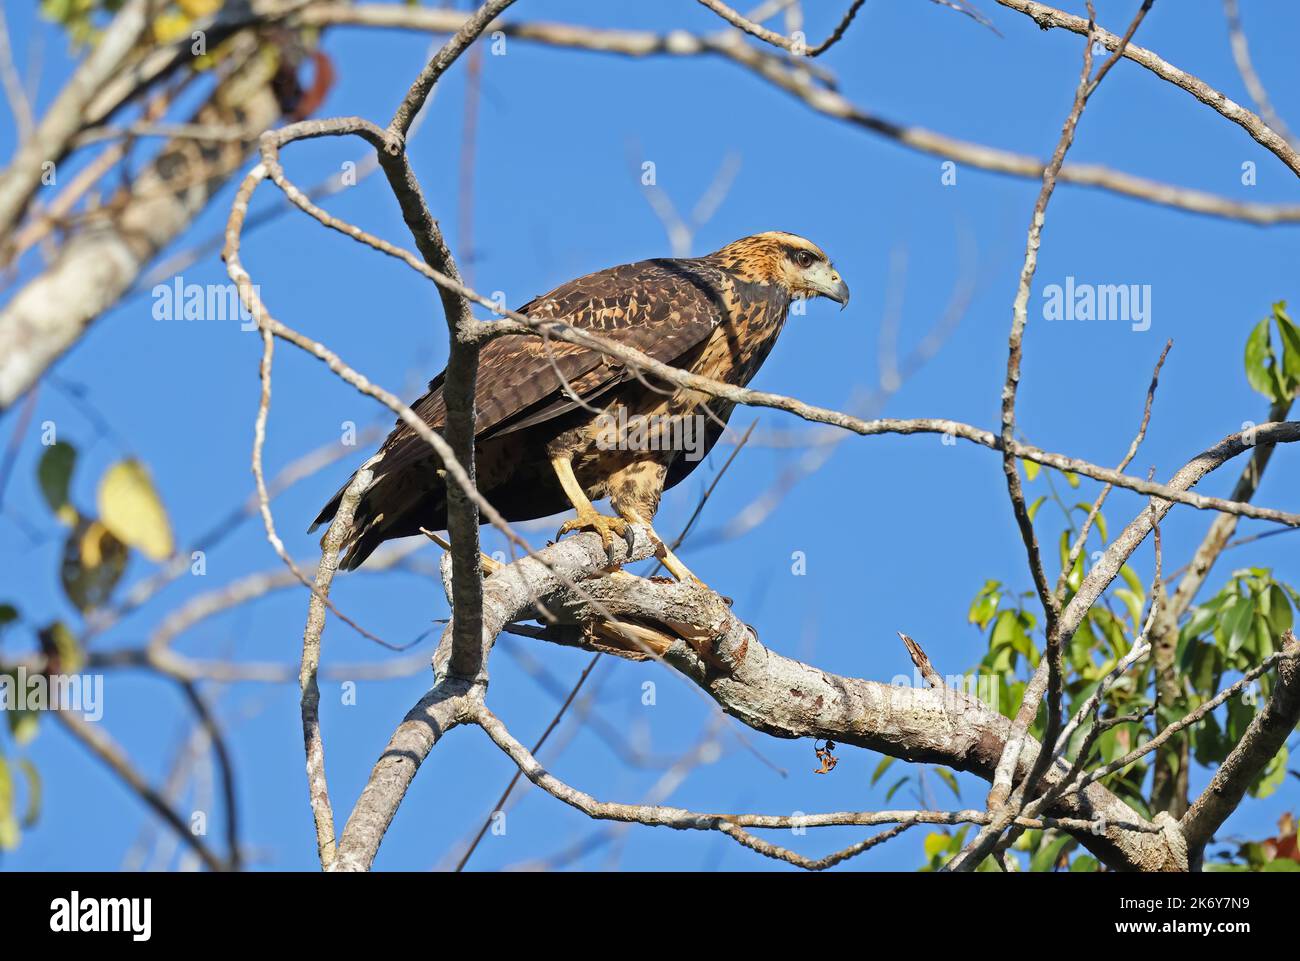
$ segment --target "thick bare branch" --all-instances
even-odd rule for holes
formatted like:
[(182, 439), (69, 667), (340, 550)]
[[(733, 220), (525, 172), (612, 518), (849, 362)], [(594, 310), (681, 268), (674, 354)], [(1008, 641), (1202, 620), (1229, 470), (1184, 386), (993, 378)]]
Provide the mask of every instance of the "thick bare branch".
[[(490, 25), (505, 35), (546, 45), (628, 56), (719, 56), (747, 69), (800, 100), (816, 112), (886, 138), (914, 150), (971, 167), (1023, 178), (1040, 179), (1046, 163), (1041, 159), (955, 138), (919, 126), (892, 121), (859, 107), (834, 90), (804, 64), (792, 68), (787, 58), (746, 42), (732, 31), (715, 36), (696, 36), (682, 30), (665, 33), (594, 28), (558, 23), (500, 23)], [(1068, 164), (1060, 170), (1060, 182), (1108, 190), (1131, 198), (1201, 214), (1265, 225), (1300, 222), (1300, 205), (1244, 203), (1205, 192), (1154, 181), (1095, 164)], [(464, 23), (466, 15), (458, 11), (380, 3), (359, 5), (328, 3), (308, 7), (297, 19), (313, 25), (342, 24), (452, 32)], [(1181, 77), (1191, 76), (1167, 64), (1168, 70)]]
[(144, 32), (148, 22), (149, 0), (129, 0), (116, 15), (99, 40), (45, 113), (32, 136), (21, 144), (9, 166), (0, 176), (0, 236), (8, 236), (18, 222), (49, 169), (47, 165), (61, 161), (84, 123), (86, 108), (111, 76), (118, 71)]
[[(493, 574), (484, 585), (485, 634), (529, 614), (538, 597), (576, 624), (592, 614), (590, 602), (566, 588), (552, 569), (559, 568), (613, 614), (663, 626), (676, 635), (692, 624), (692, 641), (712, 649), (707, 662), (686, 640), (675, 641), (662, 658), (700, 687), (726, 711), (754, 729), (778, 737), (827, 738), (913, 760), (941, 763), (991, 778), (1010, 724), (1001, 714), (962, 693), (949, 690), (916, 690), (834, 675), (784, 657), (763, 646), (719, 597), (698, 584), (663, 584), (625, 575), (585, 580), (609, 564), (597, 535), (583, 535), (547, 548)], [(359, 803), (341, 840), (340, 865), (349, 869), (367, 868), (415, 770), (436, 738), (424, 718), (432, 697), (445, 703), (444, 680), (404, 723), (398, 738), (406, 745), (399, 760), (391, 743)], [(1161, 833), (1156, 833), (1118, 799), (1093, 787), (1087, 795), (1071, 798), (1056, 814), (1095, 822), (1104, 817), (1108, 827), (1080, 838), (1108, 863), (1127, 869), (1179, 869)], [(1026, 773), (1039, 748), (1030, 741), (1021, 757)], [(637, 556), (654, 550), (638, 536)], [(1137, 832), (1114, 827), (1118, 823), (1143, 825)], [(438, 659), (445, 662), (448, 644), (445, 638)], [(1064, 770), (1048, 771), (1049, 784)], [(726, 665), (725, 672), (712, 667), (711, 660)]]
[[(213, 196), (244, 161), (251, 143), (223, 141), (198, 144), (185, 137), (169, 142), (122, 195), (120, 205), (110, 204), (103, 218), (67, 241), (49, 267), (26, 283), (0, 310), (0, 412), (13, 403), (106, 311), (128, 290), (151, 260), (191, 224)], [(194, 123), (231, 124), (237, 111), (248, 129), (266, 129), (280, 116), (279, 104), (269, 82), (255, 85), (261, 60), (235, 71), (194, 115)], [(240, 90), (237, 110), (230, 103), (234, 89)]]
[[(1197, 77), (1170, 64), (1154, 52), (1129, 43), (1123, 47), (1123, 57), (1138, 63), (1162, 79), (1180, 88), (1247, 132), (1255, 141), (1279, 158), (1288, 167), (1300, 177), (1300, 154), (1277, 132), (1258, 116)], [(1089, 34), (1089, 19), (1070, 14), (1033, 0), (997, 0), (998, 4), (1028, 15), (1043, 29), (1060, 28), (1082, 35)], [(1094, 37), (1111, 51), (1120, 49), (1122, 38), (1098, 27)]]
[(1279, 660), (1276, 685), (1267, 703), (1258, 711), (1240, 740), (1215, 773), (1208, 786), (1183, 817), (1181, 822), (1192, 862), (1199, 863), (1204, 847), (1231, 813), (1236, 810), (1247, 790), (1283, 746), (1300, 721), (1300, 643), (1289, 630), (1281, 639), (1283, 657)]

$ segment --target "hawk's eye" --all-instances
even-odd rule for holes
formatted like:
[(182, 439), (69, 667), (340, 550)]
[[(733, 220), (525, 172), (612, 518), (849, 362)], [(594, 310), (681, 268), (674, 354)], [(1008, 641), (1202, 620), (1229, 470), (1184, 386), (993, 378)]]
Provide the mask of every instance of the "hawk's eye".
[(810, 251), (804, 250), (798, 250), (795, 255), (796, 263), (801, 267), (806, 269), (812, 265), (816, 259)]

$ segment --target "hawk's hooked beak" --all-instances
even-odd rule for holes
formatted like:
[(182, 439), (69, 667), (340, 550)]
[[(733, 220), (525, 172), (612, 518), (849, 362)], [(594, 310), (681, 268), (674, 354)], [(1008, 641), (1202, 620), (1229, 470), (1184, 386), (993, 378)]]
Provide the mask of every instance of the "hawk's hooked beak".
[(850, 292), (848, 286), (834, 269), (827, 266), (824, 271), (820, 271), (824, 276), (812, 276), (808, 278), (809, 286), (819, 295), (824, 296), (840, 304), (842, 310), (850, 300)]
[(838, 274), (834, 274), (834, 279), (829, 288), (824, 292), (826, 296), (840, 304), (842, 311), (847, 305), (850, 298), (850, 292), (846, 283), (840, 278)]

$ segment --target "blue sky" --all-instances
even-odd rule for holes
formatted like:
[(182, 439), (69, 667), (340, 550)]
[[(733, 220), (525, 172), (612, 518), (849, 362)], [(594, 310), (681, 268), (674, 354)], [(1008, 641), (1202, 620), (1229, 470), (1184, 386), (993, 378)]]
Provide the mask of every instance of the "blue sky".
[[(878, 336), (894, 259), (905, 253), (901, 349), (916, 345), (942, 313), (974, 250), (973, 302), (940, 353), (889, 399), (884, 413), (996, 425), (1013, 296), (1037, 183), (959, 167), (955, 186), (941, 184), (941, 161), (823, 117), (736, 66), (716, 59), (624, 58), (509, 42), (505, 56), (485, 56), (475, 178), (473, 280), (515, 306), (567, 279), (612, 264), (668, 253), (668, 242), (639, 185), (639, 164), (654, 161), (659, 187), (689, 211), (729, 154), (741, 160), (731, 191), (695, 240), (694, 254), (766, 228), (800, 232), (827, 250), (854, 292), (846, 312), (822, 301), (792, 321), (753, 386), (844, 409), (877, 383)], [(848, 438), (820, 471), (801, 480), (762, 525), (733, 540), (711, 537), (772, 486), (802, 453), (754, 445), (728, 471), (681, 556), (779, 651), (840, 673), (886, 681), (911, 669), (895, 631), (915, 636), (943, 672), (964, 671), (984, 654), (985, 640), (965, 619), (969, 602), (986, 578), (1031, 586), (995, 453), (921, 436)], [(1135, 472), (1166, 477), (1194, 454), (1267, 411), (1241, 373), (1245, 335), (1277, 299), (1296, 301), (1300, 227), (1263, 228), (1200, 217), (1066, 184), (1051, 201), (1027, 338), (1018, 423), (1031, 443), (1105, 464), (1118, 462), (1136, 428), (1151, 370), (1167, 337), (1175, 340)], [(260, 340), (232, 323), (157, 323), (146, 291), (111, 310), (55, 369), (61, 387), (43, 386), (34, 415), (83, 449), (73, 499), (90, 506), (100, 472), (127, 453), (149, 464), (182, 544), (189, 544), (247, 496)], [(875, 0), (824, 60), (852, 102), (890, 119), (1045, 158), (1054, 146), (1078, 76), (1081, 40), (984, 1), (1003, 37), (926, 0)], [(446, 358), (446, 335), (434, 290), (414, 273), (292, 213), (247, 236), (242, 256), (276, 316), (331, 345), (359, 372), (413, 399)], [(1296, 203), (1294, 176), (1239, 128), (1135, 64), (1121, 61), (1091, 101), (1070, 158), (1243, 200)], [(236, 685), (215, 692), (237, 760), (244, 839), (256, 867), (309, 870), (315, 862), (295, 686)], [(846, 748), (833, 775), (817, 777), (811, 744), (771, 740), (725, 720), (718, 758), (695, 768), (666, 800), (693, 809), (784, 813), (916, 805), (868, 782), (878, 756)], [(45, 812), (6, 867), (116, 869), (147, 816), (141, 804), (51, 722), (27, 750), (46, 778)], [(477, 731), (462, 728), (437, 746), (408, 795), (375, 864), (378, 869), (430, 869), (479, 824), (512, 774), (508, 761)], [(33, 475), (41, 450), (35, 425), (24, 438), (0, 519), (0, 599), (19, 602), (28, 624), (75, 616), (57, 586), (62, 530), (42, 503)], [(603, 723), (659, 758), (691, 751), (714, 716), (695, 691), (660, 667), (605, 660), (587, 684)], [(285, 344), (279, 347), (266, 455), (269, 472), (339, 437), (341, 422), (388, 424), (390, 416)], [(323, 685), (322, 718), (335, 814), (343, 820), (393, 727), (430, 682), (424, 672), (396, 681), (360, 682), (356, 706), (341, 705), (337, 683)], [(340, 76), (320, 115), (359, 114), (384, 123), (429, 53), (429, 37), (337, 28), (324, 41)], [(188, 714), (176, 688), (149, 675), (115, 671), (106, 678), (105, 726), (154, 782), (163, 778)], [(177, 642), (191, 655), (297, 663), (307, 597), (290, 589), (204, 623)], [(1157, 3), (1136, 39), (1245, 104), (1218, 2)], [(447, 611), (434, 581), (397, 572), (340, 577), (333, 596), (341, 607), (386, 638), (413, 639)], [(489, 702), (521, 741), (532, 742), (558, 706), (511, 651), (529, 655), (567, 689), (589, 656), (515, 639), (494, 654)], [(719, 837), (635, 827), (571, 863), (591, 867), (782, 869)], [(443, 81), (410, 153), (431, 205), (461, 254), (456, 198), (466, 75), (462, 63)], [(550, 858), (605, 831), (532, 789), (509, 812), (505, 836), (487, 836), (471, 865), (482, 870)], [(205, 578), (185, 577), (95, 645), (137, 646), (178, 602), (279, 563), (252, 519), (210, 554)], [(562, 729), (542, 759), (562, 778), (603, 800), (641, 800), (665, 771), (625, 766), (590, 725)], [(1036, 311), (1043, 287), (1071, 276), (1086, 283), (1151, 285), (1152, 327), (1140, 332), (1123, 323), (1045, 323)], [(718, 28), (698, 4), (520, 0), (512, 17), (658, 30)], [(1250, 4), (1243, 11), (1256, 63), (1282, 115), (1300, 126), (1294, 50), (1300, 7)], [(279, 529), (296, 557), (312, 555), (307, 522), (369, 448), (360, 448), (275, 501)], [(22, 3), (5, 3), (20, 62), (41, 40), (45, 65), (37, 108), (48, 105), (68, 71), (66, 40)], [(401, 244), (409, 238), (379, 176), (328, 200), (331, 211)], [(285, 159), (298, 184), (312, 184), (365, 154), (359, 141), (296, 144)], [(1249, 562), (1300, 582), (1293, 534), (1234, 551), (1210, 583)], [(1297, 800), (1293, 778), (1272, 798), (1245, 803), (1223, 833), (1262, 838)], [(727, 450), (666, 496), (656, 527), (678, 531)], [(1181, 564), (1213, 518), (1184, 507), (1164, 524), (1166, 556)], [(393, 658), (334, 621), (326, 629), (324, 664)], [(1300, 470), (1290, 450), (1272, 463), (1258, 501), (1293, 510)], [(919, 866), (921, 830), (851, 862), (849, 870)], [(178, 246), (200, 243), (222, 229), (233, 191), (226, 189)], [(733, 425), (796, 431), (808, 426), (773, 410), (739, 410)], [(858, 831), (833, 829), (788, 841), (810, 855), (853, 843)], [(963, 775), (961, 804), (930, 777), (938, 805), (981, 806), (984, 783)], [(220, 261), (210, 255), (182, 271), (187, 283), (225, 283)], [(1116, 492), (1106, 511), (1114, 529), (1141, 508), (1141, 499)], [(1137, 4), (1099, 2), (1101, 23), (1119, 32)], [(823, 37), (841, 4), (818, 4), (808, 34)], [(1226, 496), (1240, 466), (1210, 477), (1202, 490)], [(108, 433), (70, 399), (78, 386)], [(13, 152), (12, 122), (0, 123), (0, 154)], [(1243, 162), (1257, 163), (1258, 184), (1242, 185)], [(793, 552), (807, 556), (806, 575), (791, 574)], [(656, 705), (642, 705), (644, 683), (656, 684)], [(128, 584), (152, 571), (134, 558)], [(1150, 578), (1150, 544), (1135, 563)], [(253, 207), (279, 202), (267, 187)], [(1044, 510), (1046, 541), (1059, 529)], [(0, 418), (6, 441), (17, 417)]]

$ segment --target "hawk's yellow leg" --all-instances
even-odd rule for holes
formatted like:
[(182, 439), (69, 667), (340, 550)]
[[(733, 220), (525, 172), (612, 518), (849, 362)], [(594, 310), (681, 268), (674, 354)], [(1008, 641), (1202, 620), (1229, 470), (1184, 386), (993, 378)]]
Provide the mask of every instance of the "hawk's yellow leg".
[(568, 456), (558, 456), (551, 459), (551, 463), (564, 491), (577, 513), (577, 517), (565, 522), (557, 533), (557, 539), (570, 531), (581, 530), (593, 530), (600, 534), (606, 551), (610, 551), (613, 535), (625, 536), (629, 525), (623, 518), (603, 515), (598, 512), (579, 484), (573, 471), (571, 460)]
[(701, 579), (691, 571), (671, 550), (654, 529), (650, 522), (633, 509), (624, 509), (623, 514), (630, 523), (646, 526), (652, 539), (657, 545), (656, 555), (667, 570), (679, 581), (692, 580), (703, 584)]
[(633, 509), (622, 510), (623, 517), (614, 517), (600, 514), (583, 491), (574, 474), (570, 458), (559, 456), (552, 459), (551, 463), (568, 498), (577, 512), (577, 517), (564, 523), (557, 534), (557, 538), (573, 530), (594, 530), (600, 533), (607, 551), (612, 543), (612, 533), (625, 537), (629, 523), (644, 526), (657, 546), (656, 553), (666, 569), (678, 580), (692, 580), (703, 583), (667, 546), (654, 529), (651, 523)]
[[(612, 517), (600, 514), (583, 491), (574, 474), (569, 457), (554, 457), (551, 462), (565, 492), (577, 512), (577, 517), (565, 523), (557, 534), (557, 538), (572, 530), (595, 530), (600, 533), (607, 549), (612, 545), (612, 532), (624, 536), (630, 524), (643, 525), (657, 546), (656, 555), (678, 581), (691, 580), (702, 583), (672, 552), (654, 530), (652, 525), (634, 509), (621, 509), (622, 517)], [(679, 632), (690, 646), (708, 662), (716, 667), (725, 667), (711, 651), (707, 638), (697, 636), (689, 629)], [(623, 624), (612, 628), (621, 640), (625, 632)], [(653, 646), (642, 641), (637, 647), (647, 646), (653, 652)]]

